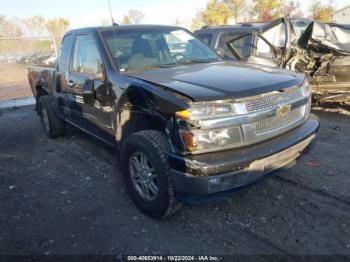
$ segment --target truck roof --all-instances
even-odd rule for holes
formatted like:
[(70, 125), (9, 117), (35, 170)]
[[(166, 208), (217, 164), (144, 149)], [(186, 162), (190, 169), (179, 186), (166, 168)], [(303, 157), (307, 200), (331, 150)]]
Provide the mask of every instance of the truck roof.
[(142, 24), (140, 25), (121, 25), (111, 26), (113, 25), (108, 26), (88, 27), (80, 28), (68, 31), (66, 34), (75, 34), (79, 33), (94, 32), (101, 30), (111, 30), (116, 29), (117, 31), (120, 30), (132, 30), (145, 29), (143, 30), (152, 29), (164, 29), (173, 30), (180, 29), (184, 29), (184, 28), (176, 26), (162, 25)]
[(233, 29), (236, 31), (253, 31), (258, 30), (264, 26), (266, 24), (260, 23), (244, 23), (240, 24), (230, 25), (208, 26), (202, 27), (201, 29), (194, 31), (197, 33), (203, 33), (207, 32), (220, 31), (220, 32), (225, 31), (232, 31)]

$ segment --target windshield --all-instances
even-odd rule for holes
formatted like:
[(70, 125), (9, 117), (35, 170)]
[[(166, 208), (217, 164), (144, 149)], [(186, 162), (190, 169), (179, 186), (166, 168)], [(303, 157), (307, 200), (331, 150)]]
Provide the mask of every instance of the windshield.
[(209, 47), (208, 47), (199, 40), (185, 30), (179, 29), (163, 29), (159, 30), (139, 29), (132, 29), (128, 30), (117, 30), (116, 34), (112, 30), (102, 32), (102, 37), (105, 42), (110, 53), (113, 58), (115, 64), (119, 67), (120, 71), (154, 68), (155, 67), (168, 67), (196, 63), (207, 63), (221, 60)]

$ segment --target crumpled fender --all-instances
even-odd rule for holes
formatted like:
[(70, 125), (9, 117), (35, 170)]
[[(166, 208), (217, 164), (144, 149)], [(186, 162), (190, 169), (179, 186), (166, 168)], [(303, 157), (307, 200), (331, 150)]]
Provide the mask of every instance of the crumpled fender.
[(189, 108), (189, 103), (185, 102), (185, 98), (180, 98), (180, 96), (159, 86), (154, 85), (145, 81), (138, 80), (136, 79), (131, 82), (125, 93), (127, 100), (133, 104), (142, 107), (158, 111), (164, 114), (173, 114), (179, 111), (185, 110)]
[[(115, 103), (114, 120), (116, 121), (114, 125), (116, 128), (115, 133), (116, 139), (118, 142), (122, 140), (122, 130), (123, 126), (120, 125), (120, 121), (123, 122), (122, 115), (123, 112), (132, 112), (145, 115), (145, 116), (150, 118), (167, 127), (168, 132), (173, 131), (173, 118), (176, 112), (185, 110), (189, 108), (189, 104), (186, 102), (190, 101), (188, 98), (167, 90), (163, 88), (141, 80), (135, 79), (137, 80), (132, 80), (129, 86), (125, 88), (123, 93)], [(176, 141), (175, 134), (172, 138)], [(141, 119), (136, 121), (142, 121)]]

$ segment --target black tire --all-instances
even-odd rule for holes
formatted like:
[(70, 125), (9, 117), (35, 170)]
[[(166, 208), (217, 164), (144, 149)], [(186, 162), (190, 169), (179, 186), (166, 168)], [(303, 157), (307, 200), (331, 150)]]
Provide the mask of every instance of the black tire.
[(38, 110), (39, 108), (39, 114), (41, 119), (42, 125), (47, 136), (52, 139), (55, 139), (59, 137), (64, 135), (65, 131), (65, 125), (64, 121), (60, 118), (57, 112), (57, 105), (55, 102), (54, 98), (49, 96), (41, 96), (39, 99)]
[[(179, 209), (180, 205), (177, 202), (175, 196), (175, 192), (169, 173), (169, 158), (170, 146), (165, 134), (157, 131), (148, 130), (146, 131), (142, 131), (131, 135), (127, 140), (123, 147), (121, 154), (121, 163), (123, 176), (127, 189), (132, 200), (141, 211), (150, 217), (156, 219), (160, 219), (168, 217)], [(132, 180), (130, 170), (130, 162), (133, 155), (140, 152), (142, 154), (146, 155), (151, 164), (153, 165), (157, 178), (158, 193), (154, 200), (147, 200), (141, 196)]]

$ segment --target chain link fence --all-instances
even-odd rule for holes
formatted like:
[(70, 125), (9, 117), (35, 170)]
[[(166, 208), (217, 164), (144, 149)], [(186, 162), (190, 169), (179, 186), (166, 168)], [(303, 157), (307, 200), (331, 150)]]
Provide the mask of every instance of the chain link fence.
[(32, 66), (53, 66), (55, 62), (62, 38), (63, 37), (45, 37), (25, 38), (19, 37), (21, 38), (0, 38), (0, 63), (15, 63)]

